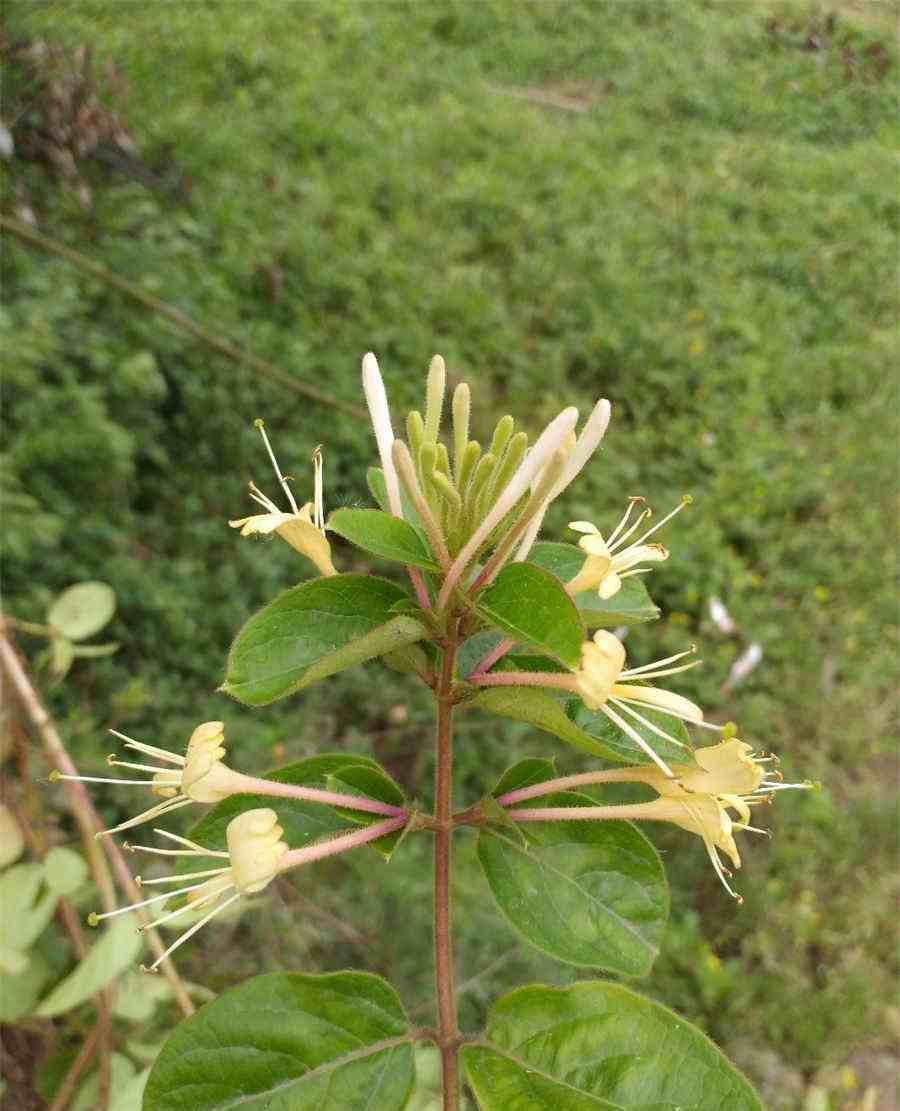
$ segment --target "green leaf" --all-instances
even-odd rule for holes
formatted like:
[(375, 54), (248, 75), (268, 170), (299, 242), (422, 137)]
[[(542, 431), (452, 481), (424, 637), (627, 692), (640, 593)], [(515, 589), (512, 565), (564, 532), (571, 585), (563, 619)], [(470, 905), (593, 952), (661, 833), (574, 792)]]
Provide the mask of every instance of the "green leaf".
[(226, 992), (175, 1028), (154, 1064), (145, 1090), (143, 1111), (227, 1111), (239, 1106), (245, 1111), (403, 1111), (414, 1083), (412, 1040), (407, 1021), (395, 991), (380, 978), (366, 973), (343, 972), (325, 975), (275, 973), (256, 977)]
[(109, 656), (113, 654), (118, 650), (120, 646), (119, 642), (109, 642), (96, 645), (75, 646), (73, 650), (74, 657), (79, 658), (101, 658)]
[[(108, 1111), (120, 1110), (140, 1111), (140, 1093), (127, 1103), (121, 1103), (120, 1098), (123, 1092), (130, 1088), (136, 1077), (135, 1067), (128, 1058), (118, 1053), (112, 1053), (110, 1059), (110, 1103)], [(94, 1111), (99, 1105), (99, 1074), (94, 1070), (81, 1085), (75, 1098), (70, 1107), (70, 1111)]]
[[(492, 892), (506, 919), (534, 946), (563, 962), (634, 976), (647, 975), (656, 957), (668, 914), (668, 890), (660, 859), (650, 842), (628, 821), (584, 821), (520, 823), (527, 843), (517, 843), (502, 833), (483, 829), (478, 838), (478, 856)], [(566, 792), (553, 794), (528, 802), (528, 807), (596, 805), (584, 795)]]
[[(371, 466), (367, 471), (367, 484), (372, 495), (382, 511), (390, 514), (390, 506), (388, 501), (384, 476), (382, 468)], [(408, 523), (424, 538), (424, 532), (421, 527), (421, 521), (418, 513), (401, 484), (400, 489), (401, 508), (404, 520)]]
[[(407, 800), (401, 787), (379, 766), (368, 763), (342, 766), (327, 777), (326, 785), (329, 790), (371, 798), (396, 806), (406, 806)], [(371, 825), (385, 820), (385, 816), (336, 806), (337, 813), (357, 825)], [(368, 843), (388, 860), (404, 832), (399, 830)]]
[(74, 643), (62, 634), (53, 637), (49, 644), (50, 662), (50, 670), (54, 679), (61, 680), (67, 675), (73, 663), (76, 649)]
[(134, 1023), (147, 1024), (152, 1017), (158, 1005), (172, 998), (172, 989), (167, 980), (160, 976), (154, 976), (138, 971), (128, 971), (124, 975), (115, 994), (112, 1010), (115, 1015)]
[(22, 971), (13, 974), (6, 972), (0, 973), (0, 1021), (7, 1023), (14, 1023), (31, 1012), (41, 992), (53, 974), (50, 965), (39, 951), (33, 950), (25, 955), (25, 965)]
[(476, 607), (479, 616), (503, 630), (507, 634), (528, 642), (574, 668), (580, 664), (581, 645), (585, 638), (585, 629), (573, 603), (559, 582), (551, 573), (530, 563), (512, 563), (501, 570), (494, 582), (479, 595)]
[[(651, 760), (636, 743), (603, 713), (589, 710), (576, 698), (568, 704), (567, 710), (573, 725), (600, 744), (609, 752), (615, 754), (607, 758), (629, 764), (651, 764)], [(688, 731), (683, 722), (654, 709), (641, 707), (639, 713), (649, 721), (682, 743), (684, 747), (660, 737), (640, 722), (624, 714), (620, 714), (662, 759), (670, 763), (693, 763), (693, 749)]]
[(44, 930), (55, 912), (58, 897), (52, 891), (42, 896), (40, 892), (44, 879), (44, 867), (41, 863), (31, 862), (16, 865), (4, 871), (0, 877), (0, 947), (6, 950), (26, 951)]
[[(579, 700), (574, 698), (563, 704), (553, 693), (534, 687), (485, 687), (464, 704), (496, 715), (527, 723), (552, 734), (576, 748), (610, 762), (629, 765), (650, 764), (651, 760), (628, 735), (619, 730), (603, 713), (588, 711)], [(692, 748), (684, 723), (655, 711), (642, 709), (641, 714), (686, 744), (687, 748), (681, 748), (660, 738), (633, 719), (628, 719), (635, 729), (664, 760), (692, 763)]]
[(36, 1010), (37, 1015), (51, 1017), (69, 1010), (88, 999), (135, 962), (143, 946), (143, 938), (135, 930), (133, 921), (127, 918), (118, 918), (113, 920), (74, 971), (61, 982), (43, 1001)]
[(384, 559), (420, 567), (433, 572), (440, 571), (439, 565), (414, 528), (405, 521), (377, 509), (363, 509), (341, 508), (332, 513), (327, 523), (327, 529), (336, 533), (360, 548)]
[(115, 611), (115, 593), (107, 583), (96, 581), (77, 583), (63, 591), (50, 606), (47, 613), (47, 622), (72, 641), (83, 640), (95, 634), (110, 621)]
[(509, 792), (549, 780), (557, 775), (553, 761), (539, 758), (526, 758), (507, 769), (503, 774), (492, 792), (493, 797), (499, 797)]
[(70, 895), (84, 883), (88, 876), (88, 867), (82, 856), (73, 850), (63, 847), (54, 847), (49, 850), (44, 861), (44, 879), (51, 891), (60, 896)]
[(763, 1105), (746, 1080), (705, 1035), (671, 1011), (619, 985), (588, 980), (563, 989), (535, 985), (521, 988), (500, 999), (491, 1010), (484, 1044), (463, 1047), (461, 1059), (482, 1111), (592, 1111), (605, 1108), (645, 1111), (763, 1111)]
[(143, 1096), (151, 1068), (147, 1067), (128, 1081), (114, 1087), (110, 1095), (108, 1111), (142, 1111)]
[[(642, 580), (635, 576), (623, 581), (619, 591), (610, 599), (601, 599), (595, 590), (581, 592), (573, 598), (578, 611), (588, 628), (603, 627), (613, 628), (622, 625), (631, 625), (654, 620), (659, 617), (660, 610), (653, 602)], [(538, 542), (529, 553), (529, 561), (548, 570), (563, 582), (571, 580), (581, 568), (586, 557), (585, 553), (575, 545), (550, 542)]]
[(486, 687), (466, 703), (466, 707), (476, 707), (486, 712), (524, 722), (554, 735), (576, 748), (607, 760), (622, 763), (623, 759), (616, 749), (605, 745), (582, 730), (568, 717), (563, 704), (553, 695), (536, 687)]
[(627, 626), (657, 620), (661, 611), (652, 600), (642, 579), (635, 577), (630, 577), (624, 580), (618, 592), (609, 599), (601, 599), (596, 591), (579, 592), (574, 599), (579, 613), (589, 628)]
[(565, 543), (540, 541), (534, 544), (528, 555), (528, 562), (535, 564), (549, 571), (562, 582), (570, 581), (580, 570), (586, 558), (586, 554), (575, 545)]
[(347, 667), (418, 641), (427, 635), (427, 628), (410, 616), (391, 616), (391, 607), (406, 594), (401, 587), (386, 580), (368, 575), (347, 574), (310, 580), (292, 588), (250, 618), (238, 634), (229, 653), (225, 680), (221, 689), (247, 705), (263, 705), (305, 687)]
[[(220, 850), (226, 848), (226, 831), (228, 823), (239, 814), (251, 809), (267, 807), (275, 811), (284, 830), (284, 838), (292, 848), (301, 848), (321, 838), (353, 827), (355, 823), (348, 821), (330, 806), (301, 799), (283, 798), (260, 794), (235, 794), (218, 803), (194, 825), (189, 834), (190, 838), (211, 849)], [(380, 772), (377, 762), (361, 754), (333, 754), (313, 757), (290, 764), (262, 776), (277, 782), (326, 788), (328, 777), (349, 767), (368, 766)], [(184, 871), (194, 870), (189, 861), (184, 864)]]

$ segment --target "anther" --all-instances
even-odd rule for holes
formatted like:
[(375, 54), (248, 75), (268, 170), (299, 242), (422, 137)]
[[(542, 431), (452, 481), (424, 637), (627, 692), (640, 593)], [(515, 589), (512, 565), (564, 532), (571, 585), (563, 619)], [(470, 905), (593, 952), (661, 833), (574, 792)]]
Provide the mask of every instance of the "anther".
[(100, 919), (96, 912), (91, 912), (87, 918), (87, 922), (90, 927), (98, 927)]

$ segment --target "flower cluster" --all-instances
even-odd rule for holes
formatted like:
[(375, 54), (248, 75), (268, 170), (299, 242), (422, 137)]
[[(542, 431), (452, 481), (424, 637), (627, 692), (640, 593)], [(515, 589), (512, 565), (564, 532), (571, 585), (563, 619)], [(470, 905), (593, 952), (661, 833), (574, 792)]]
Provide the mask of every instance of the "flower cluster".
[[(779, 772), (766, 772), (765, 765), (777, 762), (774, 756), (755, 756), (750, 745), (733, 736), (715, 745), (693, 750), (693, 764), (674, 764), (668, 772), (648, 766), (608, 769), (555, 779), (507, 793), (498, 800), (502, 806), (513, 807), (524, 801), (580, 785), (610, 783), (643, 783), (653, 788), (660, 797), (650, 802), (600, 807), (572, 808), (566, 812), (566, 817), (668, 821), (702, 838), (717, 875), (728, 893), (740, 903), (742, 898), (731, 888), (727, 878), (730, 874), (719, 854), (726, 854), (735, 868), (740, 868), (740, 857), (734, 838), (734, 831), (765, 832), (749, 824), (751, 808), (771, 801), (778, 790), (809, 788), (809, 784), (785, 784)], [(552, 820), (560, 817), (560, 809), (514, 809), (508, 811), (510, 818), (521, 821)], [(728, 811), (733, 811), (739, 820), (732, 818)]]
[[(486, 450), (470, 436), (470, 390), (465, 383), (457, 386), (450, 401), (451, 430), (448, 447), (439, 437), (446, 400), (446, 369), (442, 357), (434, 356), (427, 377), (424, 412), (412, 411), (405, 420), (406, 442), (395, 437), (384, 386), (374, 354), (363, 359), (363, 387), (374, 427), (387, 510), (424, 533), (439, 572), (427, 579), (416, 566), (407, 568), (421, 610), (442, 649), (449, 629), (457, 640), (479, 630), (478, 597), (504, 568), (529, 557), (550, 503), (564, 492), (600, 446), (610, 419), (610, 402), (599, 399), (578, 433), (578, 410), (564, 408), (533, 442), (508, 414), (497, 422)], [(702, 838), (719, 879), (737, 900), (724, 859), (740, 867), (735, 831), (763, 832), (750, 825), (751, 809), (790, 785), (764, 767), (776, 758), (758, 756), (726, 727), (707, 722), (699, 705), (655, 682), (697, 666), (693, 647), (650, 663), (628, 667), (625, 646), (611, 631), (600, 629), (566, 659), (568, 669), (516, 671), (504, 658), (516, 644), (512, 637), (500, 641), (461, 679), (448, 678), (443, 700), (464, 699), (480, 686), (541, 687), (579, 699), (587, 710), (602, 714), (646, 756), (650, 764), (585, 772), (511, 791), (498, 800), (513, 821), (623, 819), (671, 822)], [(152, 761), (138, 764), (109, 755), (109, 765), (144, 773), (146, 779), (67, 778), (144, 787), (163, 800), (102, 833), (113, 834), (168, 815), (193, 803), (214, 804), (236, 794), (301, 799), (376, 815), (378, 821), (301, 848), (289, 847), (276, 809), (258, 806), (239, 812), (227, 825), (224, 850), (159, 830), (176, 848), (129, 846), (133, 852), (210, 859), (214, 868), (136, 880), (141, 886), (162, 885), (165, 890), (129, 907), (91, 916), (91, 922), (184, 896), (184, 901), (141, 929), (193, 913), (202, 914), (151, 967), (154, 971), (166, 956), (239, 898), (261, 892), (282, 872), (399, 831), (411, 820), (405, 809), (374, 799), (246, 775), (225, 764), (224, 723), (213, 721), (196, 726), (183, 754), (116, 734), (128, 749)], [(687, 496), (654, 526), (645, 528), (652, 512), (635, 496), (606, 537), (591, 521), (571, 522), (583, 560), (576, 573), (557, 588), (562, 606), (571, 609), (590, 590), (606, 601), (621, 591), (624, 581), (669, 558), (669, 550), (650, 539), (691, 501)], [(277, 535), (312, 562), (321, 576), (337, 576), (325, 528), (322, 450), (313, 451), (313, 499), (299, 507), (261, 421), (255, 422), (289, 507), (285, 512), (252, 482), (249, 494), (264, 512), (228, 522), (244, 536)], [(657, 792), (654, 801), (601, 806), (522, 808), (521, 803), (580, 783), (641, 783)], [(694, 750), (665, 726), (665, 718), (722, 734), (719, 743)], [(684, 762), (666, 763), (648, 740), (654, 736), (685, 751)], [(450, 828), (448, 804), (442, 829)]]

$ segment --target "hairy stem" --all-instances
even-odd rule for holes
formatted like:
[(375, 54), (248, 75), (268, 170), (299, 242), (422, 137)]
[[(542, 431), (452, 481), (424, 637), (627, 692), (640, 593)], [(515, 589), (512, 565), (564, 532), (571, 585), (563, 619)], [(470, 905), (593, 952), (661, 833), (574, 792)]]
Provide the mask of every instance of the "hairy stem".
[(436, 693), (438, 702), (436, 740), (434, 875), (434, 934), (436, 994), (438, 1010), (438, 1043), (442, 1060), (443, 1094), (443, 1111), (459, 1111), (458, 1039), (451, 930), (450, 877), (451, 872), (452, 732), (453, 698), (452, 690), (457, 642), (455, 625), (451, 630), (444, 646), (442, 666)]

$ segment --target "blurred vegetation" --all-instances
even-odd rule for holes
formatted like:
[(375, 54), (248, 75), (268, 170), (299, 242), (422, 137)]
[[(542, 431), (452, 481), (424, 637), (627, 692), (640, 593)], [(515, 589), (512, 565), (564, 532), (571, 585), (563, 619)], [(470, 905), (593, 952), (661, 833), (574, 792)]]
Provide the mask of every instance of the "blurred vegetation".
[[(861, 1100), (871, 1065), (897, 1066), (897, 750), (888, 741), (898, 702), (890, 679), (900, 623), (895, 592), (898, 307), (897, 4), (857, 3), (835, 13), (805, 4), (658, 0), (470, 3), (136, 4), (8, 0), (5, 9), (3, 115), (15, 147), (4, 168), (1, 205), (204, 324), (344, 401), (358, 402), (360, 354), (377, 351), (397, 414), (418, 398), (433, 351), (476, 387), (476, 432), (508, 409), (536, 429), (563, 404), (610, 396), (615, 412), (603, 453), (547, 522), (554, 536), (575, 516), (610, 526), (628, 494), (643, 493), (662, 511), (688, 490), (695, 503), (665, 534), (674, 558), (652, 574), (651, 590), (668, 618), (628, 638), (635, 663), (697, 641), (707, 664), (678, 687), (783, 757), (788, 778), (821, 779), (822, 792), (784, 798), (771, 814), (774, 842), (747, 845), (739, 912), (719, 889), (700, 845), (654, 829), (674, 887), (671, 929), (649, 990), (704, 1027), (752, 1076), (773, 1108), (800, 1107), (811, 1089), (837, 1109)], [(0, 317), (7, 429), (2, 474), (5, 609), (39, 623), (56, 592), (79, 579), (103, 579), (116, 590), (115, 656), (81, 661), (47, 697), (84, 772), (101, 764), (109, 725), (152, 743), (177, 746), (202, 719), (224, 718), (233, 765), (250, 771), (314, 751), (370, 751), (425, 799), (430, 791), (429, 703), (402, 678), (370, 665), (253, 714), (215, 694), (230, 637), (256, 606), (309, 571), (285, 545), (239, 541), (225, 521), (247, 512), (246, 481), (271, 482), (252, 418), (261, 416), (301, 492), (314, 444), (325, 444), (327, 506), (369, 503), (363, 476), (375, 448), (366, 426), (214, 353), (104, 283), (6, 237)], [(430, 966), (428, 844), (412, 837), (388, 868), (364, 856), (315, 866), (178, 954), (189, 978), (218, 990), (260, 970), (354, 966), (382, 972), (427, 1016)], [(579, 976), (526, 949), (499, 919), (462, 836), (456, 912), (466, 1028), (479, 1022), (492, 997), (527, 978), (564, 983)], [(558, 752), (561, 769), (583, 767), (552, 738), (473, 716), (460, 720), (457, 797), (473, 799), (518, 756)], [(719, 686), (749, 639), (763, 647), (764, 661), (734, 693)], [(78, 108), (88, 87), (105, 121), (78, 146)], [(710, 596), (725, 600), (742, 638), (723, 636), (707, 617)], [(60, 73), (76, 83), (69, 132), (59, 126)], [(102, 796), (109, 818), (129, 810), (130, 798)]]

